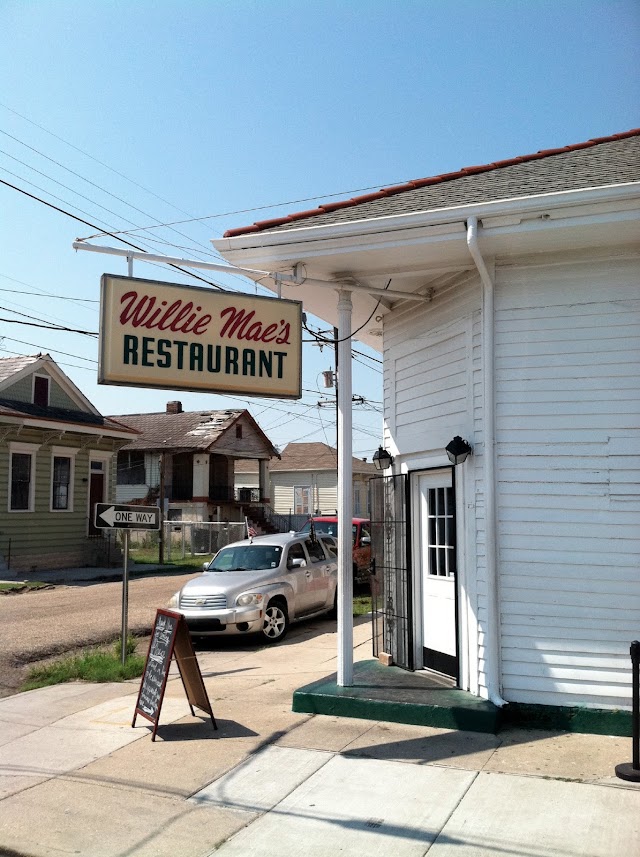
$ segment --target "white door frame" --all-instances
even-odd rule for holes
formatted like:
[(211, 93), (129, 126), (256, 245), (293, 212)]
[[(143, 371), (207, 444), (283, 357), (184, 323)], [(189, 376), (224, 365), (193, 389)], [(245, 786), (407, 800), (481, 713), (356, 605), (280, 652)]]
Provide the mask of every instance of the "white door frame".
[[(467, 467), (458, 466), (453, 468), (455, 498), (457, 562), (456, 592), (457, 596), (457, 624), (459, 665), (458, 687), (477, 695), (479, 690), (478, 671), (478, 631), (475, 562), (475, 523), (474, 504), (468, 499), (474, 495), (473, 487), (474, 471)], [(415, 516), (417, 487), (417, 477), (421, 474), (448, 469), (448, 462), (436, 465), (424, 461), (420, 467), (407, 471), (410, 479), (410, 507), (408, 517), (411, 523), (411, 570), (413, 586), (412, 613), (414, 644), (413, 651), (415, 664), (422, 663), (422, 584), (419, 564), (420, 548)]]

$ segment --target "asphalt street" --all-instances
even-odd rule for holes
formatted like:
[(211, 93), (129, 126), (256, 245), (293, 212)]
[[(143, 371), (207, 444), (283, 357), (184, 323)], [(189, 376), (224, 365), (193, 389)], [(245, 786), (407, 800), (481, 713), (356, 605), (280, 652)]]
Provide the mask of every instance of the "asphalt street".
[[(85, 582), (45, 589), (0, 596), (0, 697), (15, 693), (26, 672), (26, 665), (87, 646), (95, 645), (118, 638), (121, 632), (122, 620), (122, 582), (105, 582)], [(130, 580), (128, 595), (128, 625), (130, 633), (142, 636), (150, 630), (157, 608), (165, 606), (171, 595), (198, 572), (188, 574), (145, 577)]]

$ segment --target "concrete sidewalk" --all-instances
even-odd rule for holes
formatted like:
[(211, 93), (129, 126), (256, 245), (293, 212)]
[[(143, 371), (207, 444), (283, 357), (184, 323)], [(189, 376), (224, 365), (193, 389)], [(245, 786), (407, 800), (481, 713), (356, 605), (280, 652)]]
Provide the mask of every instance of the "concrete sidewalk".
[[(526, 855), (530, 857), (607, 857), (640, 854), (640, 787), (614, 778), (614, 766), (631, 758), (630, 738), (515, 730), (494, 735), (292, 712), (293, 690), (336, 671), (336, 624), (318, 620), (293, 627), (283, 645), (259, 649), (221, 640), (197, 655), (219, 728), (215, 733), (208, 716), (191, 717), (179, 674), (172, 666), (155, 742), (150, 741), (151, 724), (141, 718), (130, 728), (140, 680), (122, 684), (95, 685), (76, 683), (33, 691), (0, 700), (0, 850), (37, 857), (70, 853), (91, 857), (202, 857), (206, 855), (280, 857), (291, 855), (434, 855)], [(354, 627), (356, 660), (371, 657), (370, 624), (366, 619)]]

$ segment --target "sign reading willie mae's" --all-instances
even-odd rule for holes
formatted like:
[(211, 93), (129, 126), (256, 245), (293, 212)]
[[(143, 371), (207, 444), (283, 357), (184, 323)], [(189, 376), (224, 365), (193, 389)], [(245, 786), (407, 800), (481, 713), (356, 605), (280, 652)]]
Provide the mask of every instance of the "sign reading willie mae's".
[(251, 296), (168, 283), (104, 274), (101, 279), (100, 353), (98, 383), (179, 390), (252, 394), (264, 397), (301, 398), (301, 336), (302, 304), (297, 301)]

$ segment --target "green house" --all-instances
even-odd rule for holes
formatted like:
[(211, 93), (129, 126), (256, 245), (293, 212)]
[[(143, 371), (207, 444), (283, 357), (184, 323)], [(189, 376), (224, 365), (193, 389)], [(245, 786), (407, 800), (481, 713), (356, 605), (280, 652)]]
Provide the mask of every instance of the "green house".
[(118, 450), (136, 435), (136, 431), (100, 414), (48, 354), (0, 358), (0, 572), (5, 576), (65, 567), (108, 565), (117, 559), (112, 541), (92, 523), (94, 503), (112, 501), (115, 496), (115, 464)]

